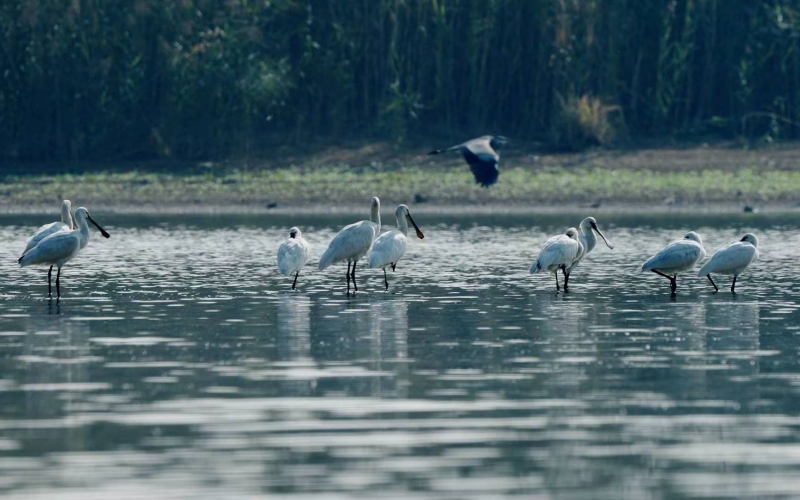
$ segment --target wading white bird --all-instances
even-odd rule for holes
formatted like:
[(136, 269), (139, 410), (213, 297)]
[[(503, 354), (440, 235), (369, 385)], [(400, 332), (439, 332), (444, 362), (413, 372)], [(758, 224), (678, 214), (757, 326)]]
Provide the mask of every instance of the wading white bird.
[(26, 252), (37, 245), (41, 240), (50, 235), (59, 231), (68, 230), (72, 230), (74, 227), (71, 212), (71, 204), (70, 200), (63, 200), (61, 207), (61, 221), (55, 222), (41, 226), (26, 242), (26, 246), (22, 253)]
[(564, 288), (567, 290), (569, 278), (572, 272), (585, 257), (589, 253), (594, 249), (597, 243), (597, 239), (594, 233), (596, 232), (604, 241), (608, 248), (613, 249), (614, 245), (610, 244), (598, 227), (595, 217), (586, 217), (581, 223), (579, 227), (579, 240), (582, 244), (583, 250), (576, 260), (571, 265), (564, 269)]
[(468, 163), (477, 183), (484, 187), (488, 187), (496, 183), (499, 176), (498, 164), (499, 160), (499, 155), (496, 150), (500, 148), (507, 140), (504, 136), (499, 136), (485, 135), (448, 148), (435, 150), (427, 153), (431, 155), (455, 151), (459, 151), (467, 163)]
[(300, 270), (305, 266), (309, 256), (309, 246), (306, 240), (302, 236), (301, 231), (296, 227), (292, 227), (289, 232), (289, 238), (279, 246), (277, 257), (279, 271), (282, 275), (287, 276), (294, 274), (294, 278), (291, 289), (295, 289)]
[(691, 231), (683, 238), (672, 242), (649, 259), (642, 266), (640, 272), (651, 271), (670, 280), (671, 293), (675, 295), (677, 288), (677, 278), (678, 274), (691, 270), (697, 262), (703, 259), (706, 254), (701, 238), (696, 232)]
[(41, 240), (38, 245), (23, 254), (18, 260), (21, 267), (40, 264), (50, 265), (48, 273), (48, 295), (51, 295), (51, 274), (53, 265), (57, 266), (58, 270), (56, 283), (57, 291), (57, 297), (60, 298), (60, 276), (61, 268), (78, 254), (81, 249), (85, 247), (89, 239), (89, 229), (87, 220), (97, 228), (105, 238), (110, 238), (109, 234), (91, 218), (86, 208), (80, 206), (74, 214), (76, 229), (72, 230), (66, 230), (54, 233)]
[[(380, 200), (376, 197), (372, 197), (370, 204), (370, 220), (365, 220), (345, 226), (333, 239), (319, 261), (319, 270), (321, 271), (333, 264), (346, 260), (348, 264), (347, 276), (347, 289), (349, 294), (351, 278), (356, 291), (358, 290), (355, 276), (356, 264), (369, 250), (374, 240), (380, 232), (381, 225), (380, 214)], [(352, 273), (350, 268), (352, 262)]]
[(388, 289), (388, 281), (386, 273), (386, 267), (391, 266), (393, 272), (398, 262), (403, 256), (405, 252), (407, 242), (408, 222), (412, 224), (419, 239), (423, 239), (424, 235), (410, 215), (408, 207), (402, 204), (397, 207), (395, 213), (398, 229), (387, 232), (382, 234), (374, 241), (370, 255), (369, 262), (369, 268), (382, 268), (384, 272), (384, 282), (387, 291)]
[(758, 243), (757, 237), (751, 233), (746, 233), (741, 240), (731, 243), (715, 252), (711, 259), (702, 266), (698, 274), (701, 277), (706, 275), (716, 291), (720, 291), (712, 278), (711, 273), (733, 275), (733, 281), (730, 290), (735, 294), (735, 286), (737, 278), (751, 263), (759, 258)]
[[(581, 256), (584, 251), (583, 246), (579, 239), (579, 234), (577, 228), (569, 228), (564, 234), (552, 237), (547, 240), (540, 252), (535, 263), (530, 267), (530, 273), (535, 274), (543, 272), (554, 272), (556, 280), (557, 291), (560, 290), (558, 279), (558, 271), (562, 269), (562, 272), (569, 267)], [(566, 282), (563, 291), (568, 292)]]

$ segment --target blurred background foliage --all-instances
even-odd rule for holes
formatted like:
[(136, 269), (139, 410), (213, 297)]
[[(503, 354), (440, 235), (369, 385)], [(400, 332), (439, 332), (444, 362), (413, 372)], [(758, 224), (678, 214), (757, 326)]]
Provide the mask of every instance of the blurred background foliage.
[(0, 158), (18, 161), (56, 161), (165, 158), (190, 159), (267, 155), (271, 144), (326, 138), (390, 139), (402, 144), (422, 134), (451, 137), (496, 133), (545, 142), (556, 148), (570, 150), (632, 138), (713, 135), (771, 140), (800, 136), (800, 0), (87, 0), (5, 0), (0, 3)]

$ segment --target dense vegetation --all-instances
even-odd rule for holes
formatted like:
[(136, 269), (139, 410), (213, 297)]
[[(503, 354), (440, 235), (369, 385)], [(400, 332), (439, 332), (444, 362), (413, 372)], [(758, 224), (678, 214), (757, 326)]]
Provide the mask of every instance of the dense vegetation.
[(800, 1), (794, 0), (44, 0), (5, 0), (0, 3), (0, 158), (27, 161), (172, 157), (182, 159), (258, 154), (268, 140), (292, 141), (312, 137), (383, 137), (399, 141), (421, 132), (451, 135), (491, 132), (546, 141), (558, 147), (577, 148), (593, 143), (608, 143), (626, 136), (712, 134), (771, 138), (800, 136)]

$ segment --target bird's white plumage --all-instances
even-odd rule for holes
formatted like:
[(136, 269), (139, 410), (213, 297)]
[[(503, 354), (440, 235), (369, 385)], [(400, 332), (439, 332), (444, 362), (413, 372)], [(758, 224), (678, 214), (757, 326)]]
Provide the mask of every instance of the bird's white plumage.
[(569, 275), (591, 251), (596, 247), (597, 241), (597, 236), (595, 233), (596, 230), (606, 242), (606, 245), (611, 249), (613, 249), (613, 245), (608, 242), (602, 234), (597, 226), (597, 220), (593, 217), (586, 217), (579, 226), (579, 241), (581, 242), (583, 249), (582, 253), (578, 256), (571, 266), (569, 266), (566, 271)]
[(382, 234), (374, 241), (369, 260), (369, 268), (384, 268), (389, 265), (396, 264), (403, 256), (405, 252), (407, 243), (408, 223), (407, 217), (410, 218), (408, 207), (405, 205), (399, 205), (395, 212), (397, 228)]
[(110, 238), (109, 234), (92, 219), (86, 208), (80, 207), (75, 212), (74, 218), (76, 229), (70, 230), (64, 230), (50, 235), (41, 240), (37, 245), (23, 254), (18, 260), (21, 267), (39, 264), (51, 265), (48, 274), (48, 294), (51, 294), (51, 274), (53, 265), (58, 266), (58, 273), (56, 277), (56, 284), (57, 296), (61, 298), (60, 285), (61, 268), (79, 253), (82, 248), (88, 243), (89, 235), (87, 220), (95, 226), (105, 238)]
[(641, 272), (657, 270), (663, 273), (676, 275), (692, 269), (696, 263), (705, 257), (706, 252), (702, 245), (702, 241), (699, 235), (693, 231), (686, 234), (684, 238), (672, 242), (649, 259), (641, 266)]
[(63, 200), (61, 208), (61, 221), (55, 222), (41, 226), (26, 242), (26, 246), (22, 253), (24, 254), (34, 247), (45, 238), (50, 235), (60, 231), (68, 231), (73, 229), (73, 222), (71, 212), (71, 204), (70, 200)]
[(290, 237), (279, 246), (277, 257), (278, 267), (279, 271), (282, 275), (287, 276), (297, 273), (304, 267), (309, 257), (309, 246), (306, 240), (302, 236), (301, 232), (298, 228), (294, 227), (290, 229)]
[(63, 231), (52, 234), (40, 241), (38, 245), (24, 254), (20, 262), (21, 267), (40, 264), (62, 266), (76, 256), (81, 248), (81, 239), (78, 231), (74, 230), (70, 231)]
[(403, 256), (405, 252), (407, 243), (407, 236), (396, 229), (380, 235), (375, 241), (370, 255), (369, 262), (369, 268), (384, 268), (389, 265), (396, 264)]
[(563, 266), (569, 267), (578, 258), (583, 254), (583, 247), (578, 238), (578, 231), (574, 228), (569, 228), (565, 234), (560, 235), (549, 238), (541, 249), (536, 262), (530, 267), (530, 273), (534, 274), (542, 272), (555, 272)]
[(319, 263), (319, 270), (323, 270), (333, 264), (347, 260), (348, 262), (360, 260), (369, 250), (372, 243), (375, 238), (380, 226), (370, 221), (362, 221), (346, 226), (335, 236), (322, 256)]
[(748, 233), (742, 240), (731, 243), (716, 251), (709, 261), (704, 264), (699, 271), (698, 276), (702, 277), (712, 273), (731, 275), (737, 277), (753, 262), (759, 258), (758, 245), (758, 241), (755, 235)]
[(40, 264), (55, 265), (60, 268), (77, 255), (89, 240), (89, 231), (87, 221), (88, 211), (82, 207), (75, 211), (75, 221), (77, 228), (73, 230), (65, 230), (54, 233), (44, 238), (33, 248), (23, 254), (19, 261), (21, 267)]
[(579, 239), (584, 247), (584, 255), (590, 253), (595, 247), (597, 242), (597, 238), (593, 230), (592, 224), (596, 224), (596, 220), (592, 217), (588, 217), (581, 221), (579, 228)]
[(371, 215), (370, 220), (365, 220), (345, 226), (333, 239), (319, 261), (319, 270), (323, 270), (331, 265), (342, 261), (357, 262), (368, 252), (374, 240), (380, 232), (380, 203), (378, 198), (374, 197), (371, 201)]

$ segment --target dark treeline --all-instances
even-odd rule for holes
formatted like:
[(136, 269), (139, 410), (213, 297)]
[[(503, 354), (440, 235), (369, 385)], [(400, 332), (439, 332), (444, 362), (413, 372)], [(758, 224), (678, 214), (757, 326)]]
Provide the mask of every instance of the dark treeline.
[(800, 0), (110, 0), (5, 0), (0, 3), (0, 158), (22, 161), (151, 158), (191, 159), (260, 153), (267, 138), (289, 141), (312, 137), (381, 137), (402, 142), (407, 136), (424, 132), (455, 136), (489, 132), (547, 141), (556, 147), (573, 148), (630, 137), (706, 134), (775, 138), (800, 136)]

